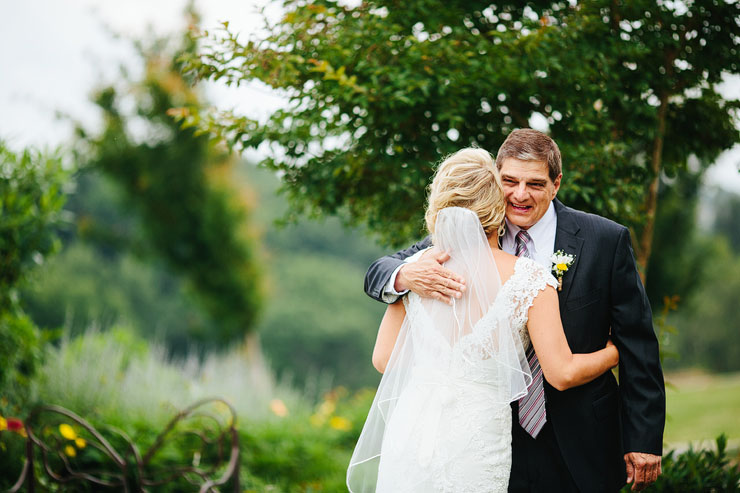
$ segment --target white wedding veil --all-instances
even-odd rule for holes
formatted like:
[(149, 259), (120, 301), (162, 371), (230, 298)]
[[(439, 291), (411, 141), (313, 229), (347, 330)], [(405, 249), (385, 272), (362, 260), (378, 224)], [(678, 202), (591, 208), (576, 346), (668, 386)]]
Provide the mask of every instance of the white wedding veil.
[[(376, 491), (378, 471), (385, 440), (394, 440), (394, 436), (385, 436), (397, 405), (410, 381), (430, 386), (430, 392), (443, 385), (455, 385), (478, 389), (490, 401), (492, 410), (522, 397), (531, 381), (531, 375), (519, 335), (512, 327), (509, 311), (497, 309), (494, 302), (502, 288), (502, 282), (489, 244), (477, 215), (467, 208), (448, 207), (438, 212), (433, 237), (434, 246), (449, 253), (451, 258), (444, 266), (466, 279), (466, 292), (451, 305), (430, 299), (423, 299), (411, 292), (404, 301), (407, 313), (348, 468), (347, 485), (351, 493), (367, 493)], [(430, 444), (435, 437), (429, 437)]]

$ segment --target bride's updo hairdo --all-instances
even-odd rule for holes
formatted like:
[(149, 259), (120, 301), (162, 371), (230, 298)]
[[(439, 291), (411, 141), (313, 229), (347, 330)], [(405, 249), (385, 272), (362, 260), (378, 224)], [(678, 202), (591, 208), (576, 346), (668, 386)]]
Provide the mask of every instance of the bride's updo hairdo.
[(433, 234), (438, 211), (447, 207), (460, 207), (469, 209), (477, 214), (487, 237), (494, 235), (501, 236), (503, 232), (506, 207), (499, 174), (489, 153), (481, 148), (464, 148), (449, 156), (439, 165), (429, 189), (428, 204), (425, 219), (428, 231)]

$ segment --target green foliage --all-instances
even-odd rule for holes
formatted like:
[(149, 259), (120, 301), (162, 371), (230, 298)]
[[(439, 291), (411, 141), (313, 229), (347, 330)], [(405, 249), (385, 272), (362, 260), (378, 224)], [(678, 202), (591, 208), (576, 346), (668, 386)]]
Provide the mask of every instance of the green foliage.
[(335, 257), (302, 255), (294, 257), (284, 257), (273, 268), (275, 300), (267, 306), (260, 332), (265, 352), (279, 373), (291, 377), (295, 384), (302, 385), (312, 373), (327, 372), (334, 377), (334, 382), (356, 388), (368, 385), (377, 385), (380, 376), (371, 365), (371, 352), (384, 307), (367, 298), (361, 290), (364, 271)]
[[(87, 165), (101, 171), (120, 185), (129, 208), (137, 214), (147, 244), (175, 272), (185, 279), (187, 288), (218, 323), (198, 333), (193, 326), (187, 335), (203, 344), (214, 343), (221, 345), (241, 339), (254, 325), (261, 301), (260, 272), (253, 234), (247, 228), (249, 218), (246, 191), (234, 187), (232, 174), (233, 158), (221, 149), (206, 135), (197, 135), (193, 129), (182, 129), (170, 114), (171, 108), (185, 104), (200, 105), (200, 96), (188, 87), (172, 58), (190, 47), (186, 45), (173, 53), (157, 47), (141, 52), (147, 69), (142, 81), (128, 81), (125, 91), (110, 87), (98, 91), (95, 100), (103, 115), (105, 127), (98, 136), (89, 136), (82, 132), (87, 148)], [(128, 113), (123, 109), (128, 105), (135, 106), (135, 113)], [(143, 131), (134, 132), (134, 124), (143, 126)]]
[(23, 313), (19, 304), (18, 290), (28, 279), (33, 269), (55, 250), (58, 241), (52, 227), (60, 221), (60, 211), (64, 202), (63, 186), (66, 175), (62, 168), (59, 157), (28, 150), (15, 154), (0, 140), (0, 393), (0, 415), (21, 410), (27, 406), (29, 382), (41, 358), (43, 339), (29, 318)]
[(713, 371), (740, 371), (740, 345), (737, 333), (737, 301), (740, 297), (740, 257), (733, 255), (724, 239), (719, 236), (706, 240), (712, 242), (713, 247), (712, 254), (704, 258), (704, 282), (698, 285), (693, 295), (682, 303), (679, 311), (669, 319), (677, 329), (677, 334), (672, 338), (669, 348), (680, 355), (680, 364), (685, 367), (698, 366)]
[(90, 419), (99, 419), (132, 432), (131, 426), (141, 426), (147, 429), (163, 427), (175, 411), (186, 407), (199, 399), (219, 395), (232, 403), (240, 416), (262, 419), (269, 415), (269, 401), (276, 397), (281, 398), (290, 409), (301, 404), (300, 395), (288, 388), (276, 384), (269, 372), (256, 363), (249, 361), (239, 349), (220, 354), (212, 353), (200, 358), (196, 355), (171, 360), (163, 347), (150, 343), (125, 326), (119, 326), (105, 332), (89, 332), (77, 337), (63, 339), (59, 347), (49, 351), (35, 381), (35, 392), (41, 402), (62, 405)]
[(346, 465), (349, 461), (351, 450), (337, 448), (335, 442), (325, 429), (306, 425), (307, 415), (299, 419), (292, 419), (269, 423), (248, 425), (242, 432), (244, 456), (243, 463), (246, 467), (246, 478), (255, 477), (278, 487), (280, 491), (290, 492), (297, 491), (342, 491), (345, 480)]
[(66, 175), (57, 156), (47, 156), (33, 150), (26, 150), (18, 154), (14, 153), (0, 140), (0, 263), (0, 311), (5, 312), (14, 309), (17, 301), (17, 289), (20, 283), (27, 278), (32, 268), (42, 263), (45, 257), (54, 251), (57, 245), (57, 240), (52, 227), (60, 221), (60, 211), (64, 203), (64, 193), (62, 188)]
[[(735, 492), (740, 491), (740, 467), (737, 463), (733, 463), (732, 458), (728, 456), (726, 451), (727, 439), (725, 435), (721, 435), (716, 440), (716, 450), (706, 449), (695, 450), (692, 446), (688, 451), (678, 454), (673, 450), (664, 456), (662, 466), (662, 473), (654, 485), (648, 491), (679, 493), (690, 493), (703, 491), (710, 492)], [(626, 487), (623, 491), (630, 491)]]
[(43, 339), (38, 330), (27, 316), (21, 313), (11, 313), (3, 310), (0, 314), (0, 390), (3, 394), (0, 398), (0, 415), (15, 414), (22, 410), (27, 409), (30, 384), (38, 365), (41, 361), (43, 352)]
[(670, 338), (677, 333), (676, 327), (668, 322), (668, 317), (671, 311), (675, 311), (678, 308), (679, 296), (675, 295), (673, 296), (665, 296), (660, 314), (654, 317), (654, 326), (659, 344), (660, 363), (665, 366), (665, 359), (678, 359), (678, 354), (670, 349)]
[(724, 236), (727, 238), (732, 249), (736, 255), (740, 255), (740, 195), (725, 192), (718, 195), (717, 200), (717, 214), (714, 220), (713, 230), (716, 234)]
[[(121, 327), (106, 332), (88, 333), (76, 338), (63, 340), (59, 348), (52, 348), (44, 361), (35, 387), (39, 401), (63, 406), (82, 416), (98, 428), (107, 430), (106, 425), (113, 425), (129, 435), (140, 448), (146, 449), (175, 413), (203, 397), (222, 396), (235, 406), (241, 446), (241, 481), (245, 491), (339, 491), (343, 489), (346, 466), (373, 397), (373, 392), (363, 391), (355, 394), (339, 389), (325, 393), (319, 402), (314, 402), (284, 386), (277, 385), (268, 371), (248, 361), (239, 350), (219, 355), (209, 355), (200, 363), (196, 357), (178, 361), (168, 360), (160, 348), (152, 347), (128, 329)], [(0, 433), (0, 471), (14, 471), (0, 476), (0, 487), (9, 485), (15, 475), (15, 466), (22, 462), (22, 448), (16, 447), (15, 436)], [(186, 447), (168, 447), (162, 459), (184, 465), (194, 461)], [(176, 487), (156, 491), (183, 491)]]
[[(739, 4), (701, 0), (685, 8), (673, 3), (603, 1), (515, 3), (414, 1), (401, 4), (376, 0), (349, 7), (327, 0), (285, 2), (286, 13), (265, 38), (242, 41), (227, 28), (198, 38), (205, 44), (197, 55), (185, 54), (186, 66), (200, 77), (237, 85), (258, 79), (290, 98), (287, 108), (276, 111), (265, 123), (227, 112), (205, 115), (198, 109), (180, 114), (185, 122), (219, 132), (232, 146), (249, 149), (270, 141), (276, 145), (263, 164), (283, 173), (284, 188), (294, 206), (291, 213), (339, 214), (352, 223), (363, 223), (389, 243), (398, 245), (420, 236), (426, 186), (437, 160), (462, 146), (475, 145), (494, 151), (513, 128), (528, 126), (533, 114), (544, 118), (565, 156), (565, 179), (561, 195), (568, 204), (613, 218), (636, 229), (649, 224), (656, 208), (645, 188), (663, 171), (673, 175), (694, 154), (704, 168), (722, 151), (740, 140), (732, 120), (739, 102), (722, 100), (714, 90), (723, 73), (738, 73)], [(641, 250), (649, 249), (652, 232), (648, 226), (641, 233)]]
[(705, 268), (708, 260), (713, 256), (713, 247), (697, 230), (697, 204), (701, 186), (701, 175), (686, 170), (678, 173), (675, 178), (661, 180), (659, 196), (660, 206), (658, 210), (652, 247), (654, 253), (647, 271), (646, 289), (652, 308), (657, 309), (662, 305), (664, 296), (677, 296), (682, 300), (687, 299), (704, 281), (707, 274)]
[(193, 335), (217, 332), (217, 322), (195, 303), (190, 292), (186, 290), (181, 279), (155, 259), (134, 255), (123, 246), (116, 247), (111, 243), (102, 244), (76, 239), (47, 263), (44, 270), (36, 275), (34, 280), (22, 293), (25, 309), (39, 327), (47, 329), (61, 327), (74, 335), (81, 334), (91, 327), (106, 330), (118, 324), (130, 325), (139, 334), (151, 340), (163, 343), (174, 353), (183, 354), (196, 346)]
[(336, 218), (328, 218), (320, 222), (305, 220), (277, 227), (274, 222), (288, 209), (285, 199), (273, 193), (280, 182), (273, 172), (247, 165), (246, 172), (248, 181), (258, 190), (260, 207), (255, 210), (255, 222), (261, 226), (267, 252), (265, 268), (269, 273), (270, 287), (263, 316), (257, 327), (265, 354), (279, 377), (288, 378), (300, 388), (316, 381), (329, 381), (352, 388), (377, 385), (379, 375), (371, 365), (371, 350), (384, 307), (366, 297), (362, 290), (363, 275), (367, 265), (383, 253), (361, 230), (342, 228)]

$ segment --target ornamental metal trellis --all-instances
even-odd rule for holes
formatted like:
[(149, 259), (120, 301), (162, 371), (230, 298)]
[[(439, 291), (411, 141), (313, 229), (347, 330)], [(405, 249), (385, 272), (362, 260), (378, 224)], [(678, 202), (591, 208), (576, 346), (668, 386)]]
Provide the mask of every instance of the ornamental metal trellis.
[[(41, 460), (41, 472), (53, 482), (64, 484), (79, 482), (86, 483), (96, 491), (103, 488), (126, 492), (149, 492), (168, 483), (190, 484), (200, 493), (217, 492), (219, 487), (229, 484), (234, 492), (239, 492), (239, 447), (235, 412), (231, 404), (219, 397), (199, 401), (176, 414), (143, 454), (127, 434), (113, 426), (106, 426), (106, 436), (77, 414), (60, 406), (47, 405), (33, 408), (25, 423), (26, 437), (26, 456), (22, 473), (8, 493), (15, 493), (25, 486), (27, 492), (34, 493), (38, 483), (36, 461)], [(193, 456), (189, 464), (180, 464), (166, 458), (170, 454), (177, 457)]]

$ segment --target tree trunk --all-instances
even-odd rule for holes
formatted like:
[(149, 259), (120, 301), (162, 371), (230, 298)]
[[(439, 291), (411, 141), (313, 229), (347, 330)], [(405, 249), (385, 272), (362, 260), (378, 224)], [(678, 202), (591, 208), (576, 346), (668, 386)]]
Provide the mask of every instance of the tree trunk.
[(657, 208), (657, 203), (659, 183), (662, 160), (662, 156), (668, 101), (668, 97), (667, 93), (663, 93), (660, 97), (660, 105), (658, 111), (658, 128), (653, 143), (653, 149), (651, 159), (651, 168), (653, 175), (645, 202), (646, 222), (639, 239), (637, 251), (637, 263), (642, 281), (645, 283), (646, 272), (648, 263), (650, 258)]

